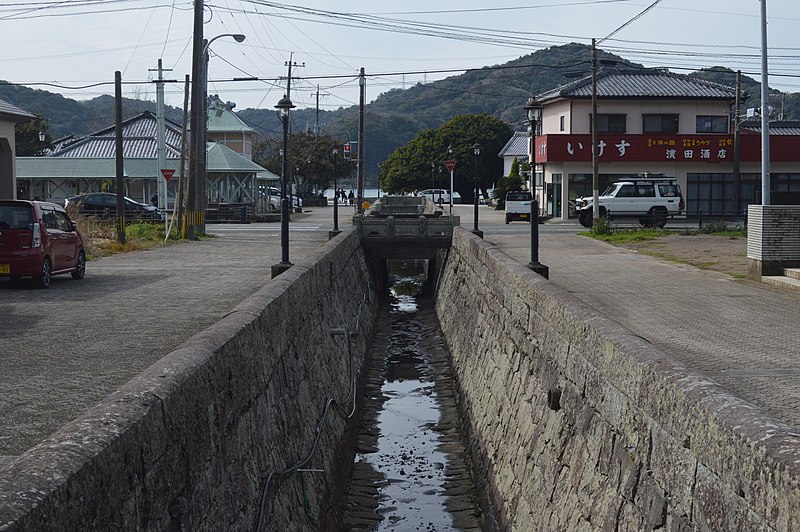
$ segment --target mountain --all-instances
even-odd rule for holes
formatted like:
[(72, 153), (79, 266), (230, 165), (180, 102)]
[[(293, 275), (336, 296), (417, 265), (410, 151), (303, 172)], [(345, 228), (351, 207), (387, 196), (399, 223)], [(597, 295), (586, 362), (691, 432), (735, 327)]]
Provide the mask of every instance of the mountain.
[[(591, 73), (591, 47), (573, 43), (537, 51), (504, 64), (473, 70), (435, 82), (419, 84), (404, 90), (394, 89), (384, 93), (365, 107), (365, 176), (377, 176), (378, 166), (396, 148), (405, 144), (422, 130), (436, 128), (457, 115), (486, 113), (500, 118), (519, 130), (526, 128), (525, 114), (522, 107), (530, 97)], [(81, 102), (48, 92), (10, 84), (0, 81), (0, 98), (30, 112), (42, 112), (50, 122), (50, 130), (55, 138), (69, 134), (86, 134), (107, 126), (114, 121), (113, 97), (104, 96)], [(324, 132), (344, 141), (357, 139), (358, 123), (358, 107), (354, 106), (333, 111), (320, 111), (320, 120)], [(280, 135), (281, 125), (274, 109), (250, 109), (237, 110), (239, 116), (264, 136)], [(722, 66), (701, 70), (689, 75), (733, 86), (735, 82), (735, 72)], [(292, 112), (293, 130), (298, 131), (309, 129), (316, 123), (315, 109), (300, 109)], [(742, 75), (742, 87), (751, 95), (742, 107), (759, 107), (760, 85), (756, 80)], [(155, 111), (155, 102), (125, 98), (122, 106), (126, 117), (147, 109)], [(786, 119), (800, 118), (800, 93), (784, 94)], [(613, 54), (598, 50), (598, 60), (603, 64), (611, 63), (620, 66), (643, 67)], [(166, 116), (177, 123), (182, 120), (182, 110), (168, 106)], [(773, 90), (770, 100), (780, 113), (781, 94)]]

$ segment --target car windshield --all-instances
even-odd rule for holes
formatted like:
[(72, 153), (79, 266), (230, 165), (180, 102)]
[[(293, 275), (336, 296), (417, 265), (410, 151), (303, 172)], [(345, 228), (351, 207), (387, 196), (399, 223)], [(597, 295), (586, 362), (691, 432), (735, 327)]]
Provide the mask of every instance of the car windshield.
[(0, 205), (0, 229), (28, 229), (32, 223), (32, 216), (30, 207), (23, 205)]
[(516, 192), (512, 193), (507, 193), (506, 201), (531, 201), (531, 194), (527, 192)]

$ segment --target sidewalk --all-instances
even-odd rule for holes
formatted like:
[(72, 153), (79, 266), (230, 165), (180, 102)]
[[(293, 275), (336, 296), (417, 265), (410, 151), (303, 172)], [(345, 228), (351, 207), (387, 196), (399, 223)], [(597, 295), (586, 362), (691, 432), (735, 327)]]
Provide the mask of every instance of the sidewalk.
[[(669, 354), (724, 386), (734, 393), (765, 409), (773, 416), (796, 427), (800, 426), (800, 293), (777, 289), (764, 285), (737, 281), (726, 275), (702, 270), (689, 266), (664, 262), (624, 249), (573, 234), (545, 234), (540, 237), (540, 261), (549, 267), (551, 281)], [(485, 234), (485, 239), (524, 264), (530, 261), (530, 243), (516, 236)]]

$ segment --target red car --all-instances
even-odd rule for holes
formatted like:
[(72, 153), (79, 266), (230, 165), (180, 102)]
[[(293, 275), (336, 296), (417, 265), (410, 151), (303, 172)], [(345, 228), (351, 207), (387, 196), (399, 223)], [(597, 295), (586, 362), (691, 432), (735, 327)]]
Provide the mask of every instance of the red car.
[(48, 202), (17, 200), (0, 200), (0, 277), (18, 278), (23, 276), (32, 277), (41, 288), (47, 288), (50, 284), (52, 275), (70, 273), (74, 279), (82, 279), (85, 274), (85, 254), (82, 237), (62, 206)]

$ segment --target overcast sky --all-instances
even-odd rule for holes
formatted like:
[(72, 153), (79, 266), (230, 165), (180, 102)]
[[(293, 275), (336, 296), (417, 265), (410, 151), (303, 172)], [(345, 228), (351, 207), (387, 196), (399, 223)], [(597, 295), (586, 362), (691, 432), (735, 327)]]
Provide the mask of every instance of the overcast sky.
[[(590, 44), (592, 37), (602, 39), (629, 22), (599, 47), (650, 67), (671, 67), (680, 73), (714, 65), (728, 66), (760, 80), (760, 0), (663, 0), (633, 21), (654, 2), (650, 0), (455, 0), (390, 2), (378, 0), (296, 0), (294, 4), (255, 0), (206, 0), (205, 35), (207, 39), (223, 33), (244, 33), (247, 38), (241, 45), (224, 36), (213, 43), (209, 69), (209, 93), (237, 102), (238, 108), (273, 108), (285, 90), (286, 63), (291, 53), (299, 65), (293, 72), (302, 79), (292, 81), (292, 100), (300, 107), (314, 107), (319, 84), (321, 109), (355, 105), (358, 100), (357, 71), (363, 66), (368, 76), (367, 95), (370, 101), (387, 89), (436, 80), (459, 72), (443, 72), (503, 63), (542, 48), (573, 42)], [(122, 70), (125, 96), (155, 100), (151, 71), (161, 56), (169, 78), (182, 80), (191, 70), (192, 0), (0, 0), (0, 78), (80, 99), (113, 93), (114, 71)], [(767, 0), (771, 88), (800, 93), (800, 2), (796, 0)], [(167, 104), (182, 106), (182, 84), (167, 84)], [(44, 82), (73, 87), (105, 82), (109, 84), (76, 91), (38, 84)], [(224, 82), (242, 76), (256, 76), (263, 81)]]

